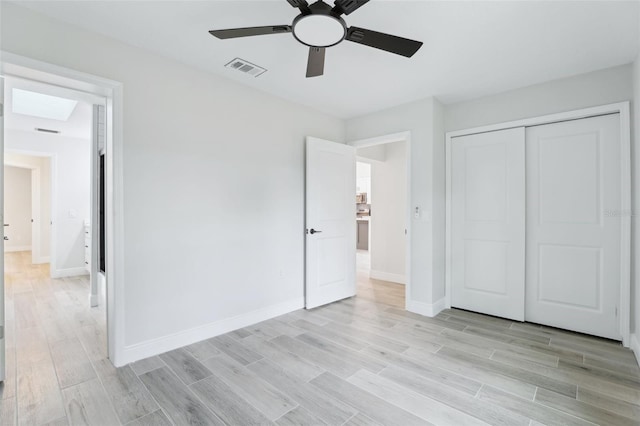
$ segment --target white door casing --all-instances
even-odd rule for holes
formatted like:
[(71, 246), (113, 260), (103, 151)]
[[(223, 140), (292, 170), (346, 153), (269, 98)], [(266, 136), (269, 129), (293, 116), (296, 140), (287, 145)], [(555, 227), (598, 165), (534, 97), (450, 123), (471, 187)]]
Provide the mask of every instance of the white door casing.
[(355, 173), (355, 148), (350, 146), (307, 136), (306, 147), (306, 216), (305, 220), (306, 234), (305, 239), (306, 255), (305, 308), (310, 309), (355, 295), (356, 234), (355, 197), (356, 180)]
[(524, 319), (525, 239), (525, 128), (515, 128), (452, 138), (451, 146), (451, 306), (521, 321)]
[(101, 127), (105, 121), (100, 119), (104, 111), (102, 105), (93, 105), (92, 126), (92, 137), (90, 153), (90, 180), (91, 184), (90, 193), (90, 230), (91, 234), (90, 239), (90, 263), (90, 295), (89, 299), (91, 308), (99, 306), (98, 261), (99, 223), (99, 208), (98, 204), (99, 194), (99, 149), (100, 141), (104, 136), (104, 131)]
[(2, 237), (2, 243), (0, 246), (0, 381), (4, 381), (5, 377), (5, 320), (4, 273), (5, 269), (4, 260), (4, 78), (0, 77), (0, 163), (2, 171), (0, 174), (0, 224), (1, 225), (0, 237)]
[(621, 200), (619, 173), (621, 166), (619, 116), (615, 114), (531, 127), (526, 130), (527, 148), (527, 275), (526, 320), (533, 322), (619, 340), (621, 336), (617, 316), (618, 310), (621, 256), (620, 250), (621, 220), (618, 210)]

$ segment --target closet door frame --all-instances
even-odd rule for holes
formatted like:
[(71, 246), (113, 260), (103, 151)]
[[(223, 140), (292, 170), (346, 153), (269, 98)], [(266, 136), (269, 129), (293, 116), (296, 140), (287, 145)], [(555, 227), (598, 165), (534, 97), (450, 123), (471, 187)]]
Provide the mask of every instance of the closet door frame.
[(452, 140), (456, 137), (507, 129), (547, 124), (611, 114), (619, 114), (620, 136), (620, 182), (621, 194), (619, 210), (613, 214), (618, 214), (621, 222), (620, 251), (620, 296), (619, 329), (624, 347), (630, 347), (631, 283), (631, 157), (630, 143), (631, 139), (630, 120), (630, 107), (629, 102), (617, 103), (548, 115), (507, 122), (446, 133), (446, 265), (445, 288), (445, 304), (447, 308), (451, 308), (451, 279), (452, 267), (451, 220), (452, 216), (451, 205), (452, 161)]

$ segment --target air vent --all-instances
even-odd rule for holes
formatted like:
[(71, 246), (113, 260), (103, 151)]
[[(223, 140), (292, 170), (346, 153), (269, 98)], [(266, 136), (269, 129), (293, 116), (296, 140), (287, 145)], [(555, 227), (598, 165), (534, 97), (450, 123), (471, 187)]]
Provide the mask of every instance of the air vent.
[(267, 71), (267, 70), (240, 58), (235, 58), (235, 59), (226, 64), (225, 67), (247, 74), (254, 77), (258, 77)]
[(35, 130), (39, 132), (49, 133), (54, 134), (59, 134), (60, 132), (61, 131), (51, 129), (39, 128), (36, 127)]

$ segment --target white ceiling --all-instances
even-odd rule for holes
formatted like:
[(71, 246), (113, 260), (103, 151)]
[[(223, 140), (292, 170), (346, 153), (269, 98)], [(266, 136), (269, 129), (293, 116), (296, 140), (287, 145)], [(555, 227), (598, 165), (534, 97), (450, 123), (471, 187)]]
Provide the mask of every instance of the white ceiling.
[[(5, 100), (6, 104), (4, 122), (5, 128), (33, 133), (39, 133), (34, 128), (42, 128), (61, 131), (60, 136), (77, 138), (81, 138), (86, 140), (90, 138), (92, 125), (92, 105), (84, 101), (72, 91), (32, 81), (24, 80), (11, 77), (7, 77), (5, 84)], [(13, 88), (21, 89), (43, 94), (71, 99), (78, 101), (77, 105), (67, 121), (42, 118), (21, 114), (14, 113), (11, 106), (13, 101), (12, 96)]]
[[(424, 45), (413, 58), (409, 59), (349, 42), (344, 42), (327, 50), (324, 77), (305, 79), (308, 49), (296, 41), (290, 33), (219, 41), (208, 34), (208, 30), (252, 26), (290, 24), (298, 12), (284, 0), (240, 1), (52, 1), (19, 3), (53, 17), (161, 54), (187, 64), (216, 73), (250, 86), (343, 118), (356, 116), (433, 95), (447, 104), (537, 83), (632, 62), (638, 53), (640, 35), (638, 1), (509, 1), (487, 2), (373, 0), (346, 18), (347, 24), (423, 41)], [(255, 78), (224, 68), (224, 64), (237, 56), (268, 69), (267, 73)]]

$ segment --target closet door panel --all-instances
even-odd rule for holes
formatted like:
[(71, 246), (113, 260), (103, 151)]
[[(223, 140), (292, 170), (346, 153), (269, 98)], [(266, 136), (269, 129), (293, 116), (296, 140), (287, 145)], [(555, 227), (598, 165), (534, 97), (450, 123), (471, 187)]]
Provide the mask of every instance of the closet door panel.
[(615, 339), (620, 339), (617, 315), (620, 275), (620, 219), (614, 215), (608, 216), (604, 213), (620, 205), (620, 138), (617, 114), (527, 128), (526, 134), (527, 178), (527, 243), (526, 320), (534, 322)]
[(452, 306), (520, 321), (524, 320), (524, 310), (525, 190), (525, 132), (523, 128), (518, 128), (453, 138), (451, 149), (452, 180), (451, 185), (451, 241), (452, 265), (451, 272), (452, 294)]

